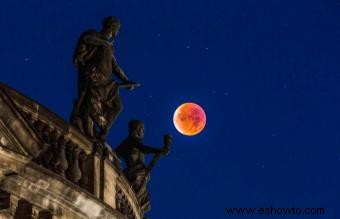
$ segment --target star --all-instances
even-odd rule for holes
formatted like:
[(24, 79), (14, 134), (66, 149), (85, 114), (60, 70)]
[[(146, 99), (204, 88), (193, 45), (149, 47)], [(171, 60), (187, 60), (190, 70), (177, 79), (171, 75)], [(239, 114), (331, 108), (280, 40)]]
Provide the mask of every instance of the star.
[(24, 60), (26, 61), (24, 62), (28, 62), (29, 60), (29, 58), (27, 56)]
[(187, 45), (186, 48), (189, 49), (190, 49), (190, 45)]
[(227, 96), (230, 94), (227, 92), (226, 91), (224, 95)]

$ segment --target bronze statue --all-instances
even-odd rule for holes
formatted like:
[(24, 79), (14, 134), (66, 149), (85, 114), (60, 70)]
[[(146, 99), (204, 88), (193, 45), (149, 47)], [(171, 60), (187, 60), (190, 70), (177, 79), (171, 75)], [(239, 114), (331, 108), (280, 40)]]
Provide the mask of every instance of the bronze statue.
[[(170, 146), (172, 142), (172, 138), (169, 134), (164, 136), (164, 146), (161, 148), (157, 148), (146, 146), (142, 144), (142, 140), (144, 136), (144, 125), (141, 121), (137, 120), (131, 120), (128, 126), (129, 130), (129, 134), (127, 138), (115, 149), (116, 154), (123, 160), (126, 165), (124, 172), (127, 178), (136, 194), (142, 210), (144, 213), (150, 209), (150, 204), (149, 195), (147, 189), (147, 184), (151, 170), (162, 155), (168, 154), (170, 150)], [(145, 165), (144, 160), (144, 154), (155, 154), (155, 156), (148, 166)]]
[[(103, 28), (100, 32), (93, 30), (88, 31), (82, 34), (79, 39), (77, 45), (74, 55), (73, 61), (78, 70), (78, 98), (74, 102), (74, 106), (71, 118), (71, 123), (77, 127), (81, 132), (95, 140), (98, 139), (104, 142), (109, 129), (122, 110), (122, 105), (119, 90), (120, 87), (125, 87), (131, 90), (140, 84), (130, 81), (118, 64), (114, 55), (113, 47), (113, 40), (117, 35), (120, 28), (120, 21), (115, 17), (108, 17), (103, 20)], [(112, 80), (112, 73), (123, 82), (119, 85), (116, 81)]]

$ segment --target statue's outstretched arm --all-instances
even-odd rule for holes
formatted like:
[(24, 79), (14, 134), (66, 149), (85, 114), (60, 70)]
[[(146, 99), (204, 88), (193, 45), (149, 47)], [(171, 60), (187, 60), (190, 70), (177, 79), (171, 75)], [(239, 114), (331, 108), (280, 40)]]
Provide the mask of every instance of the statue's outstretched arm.
[(172, 144), (172, 136), (170, 135), (165, 135), (164, 138), (164, 144), (162, 148), (155, 148), (150, 146), (146, 146), (140, 143), (139, 146), (140, 148), (138, 149), (144, 153), (148, 153), (161, 154), (165, 155), (169, 153), (170, 149), (170, 145)]
[(162, 149), (161, 148), (157, 148), (149, 146), (143, 145), (144, 144), (139, 144), (138, 150), (139, 149), (142, 153), (151, 154), (157, 154), (162, 152)]
[(129, 81), (128, 77), (126, 76), (124, 72), (118, 64), (115, 57), (113, 55), (112, 57), (112, 65), (114, 72), (114, 73), (118, 78), (124, 82), (128, 83)]

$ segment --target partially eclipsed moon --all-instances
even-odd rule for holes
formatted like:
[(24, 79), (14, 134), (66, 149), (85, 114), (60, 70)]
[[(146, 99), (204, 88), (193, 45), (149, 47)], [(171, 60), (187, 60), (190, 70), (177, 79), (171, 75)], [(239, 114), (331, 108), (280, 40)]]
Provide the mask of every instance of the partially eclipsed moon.
[(177, 130), (184, 135), (191, 136), (197, 135), (199, 133), (204, 129), (206, 122), (206, 116), (204, 110), (198, 105), (194, 103), (184, 103), (177, 108), (174, 114), (173, 119), (174, 124)]

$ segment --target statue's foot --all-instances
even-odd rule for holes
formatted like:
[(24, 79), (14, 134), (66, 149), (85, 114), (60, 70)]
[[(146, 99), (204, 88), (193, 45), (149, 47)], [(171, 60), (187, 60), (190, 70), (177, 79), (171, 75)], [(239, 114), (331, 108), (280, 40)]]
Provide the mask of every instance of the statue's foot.
[(77, 117), (73, 119), (71, 123), (74, 127), (78, 129), (80, 132), (84, 134), (85, 133), (83, 127), (82, 120), (78, 117)]

